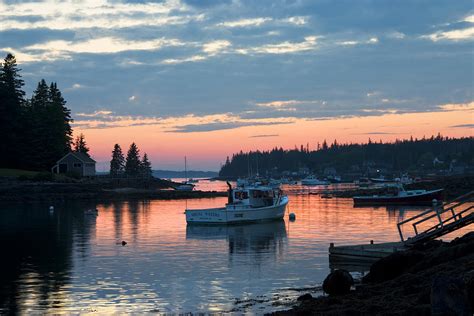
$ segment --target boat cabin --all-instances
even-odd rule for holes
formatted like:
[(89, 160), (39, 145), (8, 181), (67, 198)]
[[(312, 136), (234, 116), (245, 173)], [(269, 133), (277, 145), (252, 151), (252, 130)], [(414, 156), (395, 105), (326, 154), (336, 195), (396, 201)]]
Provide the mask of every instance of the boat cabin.
[(270, 206), (274, 204), (274, 200), (279, 194), (269, 187), (254, 187), (252, 188), (243, 188), (231, 189), (230, 193), (229, 205), (246, 205), (253, 208), (261, 207)]

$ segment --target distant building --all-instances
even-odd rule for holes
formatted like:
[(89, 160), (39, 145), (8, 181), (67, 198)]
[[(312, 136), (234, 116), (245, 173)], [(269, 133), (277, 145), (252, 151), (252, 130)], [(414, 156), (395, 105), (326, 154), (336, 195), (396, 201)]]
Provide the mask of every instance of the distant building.
[(95, 170), (96, 161), (94, 160), (84, 153), (80, 152), (70, 152), (63, 157), (57, 161), (56, 165), (52, 167), (51, 171), (54, 173), (71, 173), (79, 175), (82, 177), (92, 176), (96, 176), (96, 168)]

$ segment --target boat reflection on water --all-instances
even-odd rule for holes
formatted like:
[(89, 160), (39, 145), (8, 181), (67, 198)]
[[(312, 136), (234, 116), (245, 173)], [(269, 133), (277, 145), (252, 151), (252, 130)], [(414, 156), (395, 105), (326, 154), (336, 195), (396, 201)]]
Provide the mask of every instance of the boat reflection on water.
[(287, 234), (284, 220), (277, 220), (271, 221), (230, 225), (201, 225), (197, 224), (187, 225), (186, 232), (186, 239), (191, 240), (227, 240), (229, 253), (231, 255), (249, 254), (259, 256), (262, 254), (274, 254), (278, 256), (283, 253), (287, 240)]

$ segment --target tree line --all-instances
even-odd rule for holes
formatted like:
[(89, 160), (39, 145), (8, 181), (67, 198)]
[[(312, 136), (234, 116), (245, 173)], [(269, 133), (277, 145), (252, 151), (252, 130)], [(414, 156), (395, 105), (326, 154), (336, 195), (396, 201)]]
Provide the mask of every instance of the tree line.
[(336, 140), (331, 144), (325, 141), (321, 144), (316, 144), (316, 150), (310, 151), (308, 144), (288, 150), (281, 148), (275, 148), (269, 151), (261, 151), (239, 152), (227, 158), (219, 173), (223, 177), (237, 177), (246, 176), (250, 173), (254, 174), (258, 171), (260, 175), (280, 173), (284, 171), (297, 171), (301, 168), (306, 168), (315, 173), (321, 174), (328, 167), (335, 168), (339, 174), (355, 172), (365, 173), (370, 166), (381, 166), (394, 172), (425, 171), (432, 170), (436, 168), (448, 168), (453, 161), (474, 166), (474, 137), (454, 138), (444, 137), (439, 134), (430, 138), (398, 140), (394, 142), (373, 142), (370, 138), (366, 144), (340, 144)]
[(129, 148), (126, 158), (124, 156), (121, 148), (119, 144), (115, 144), (112, 153), (112, 158), (110, 162), (110, 175), (111, 177), (152, 178), (152, 171), (151, 164), (146, 153), (144, 153), (143, 158), (140, 158), (140, 151), (135, 143), (132, 143)]
[(71, 112), (66, 106), (66, 102), (54, 81), (49, 84), (43, 79), (39, 82), (30, 99), (26, 98), (23, 88), (24, 84), (15, 57), (9, 53), (1, 64), (0, 71), (0, 134), (2, 138), (0, 145), (0, 168), (15, 168), (33, 170), (48, 170), (65, 154), (70, 151), (73, 144), (71, 122)]

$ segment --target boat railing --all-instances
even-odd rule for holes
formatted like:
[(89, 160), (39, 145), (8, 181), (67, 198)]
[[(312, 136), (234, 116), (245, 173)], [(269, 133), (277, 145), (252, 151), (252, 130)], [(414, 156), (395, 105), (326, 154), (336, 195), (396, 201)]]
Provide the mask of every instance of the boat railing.
[[(398, 223), (397, 226), (399, 233), (402, 242), (415, 242), (423, 239), (440, 236), (457, 228), (468, 224), (473, 220), (474, 214), (474, 205), (465, 205), (469, 202), (472, 202), (474, 195), (474, 190), (455, 199), (439, 205), (434, 199), (432, 208)], [(406, 240), (404, 238), (401, 227), (405, 225), (410, 223), (414, 230), (415, 236)], [(434, 220), (435, 224), (419, 232), (419, 227), (424, 224)], [(448, 217), (445, 216), (449, 213)]]

